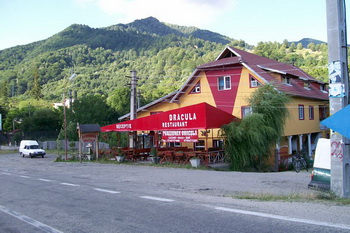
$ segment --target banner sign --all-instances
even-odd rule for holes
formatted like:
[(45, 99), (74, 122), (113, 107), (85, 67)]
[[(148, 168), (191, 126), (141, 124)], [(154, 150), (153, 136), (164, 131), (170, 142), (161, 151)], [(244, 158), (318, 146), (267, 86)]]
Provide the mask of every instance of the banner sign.
[(196, 130), (173, 130), (171, 131), (162, 131), (162, 141), (167, 142), (198, 142), (198, 131)]
[(101, 127), (101, 132), (120, 131), (173, 131), (205, 129), (216, 128), (220, 128), (222, 125), (227, 124), (236, 119), (238, 119), (231, 114), (223, 111), (217, 108), (205, 103), (198, 104), (171, 110), (148, 116)]
[(92, 142), (96, 141), (96, 138), (97, 134), (91, 133), (87, 133), (85, 134), (81, 134), (81, 139), (82, 137), (83, 142)]

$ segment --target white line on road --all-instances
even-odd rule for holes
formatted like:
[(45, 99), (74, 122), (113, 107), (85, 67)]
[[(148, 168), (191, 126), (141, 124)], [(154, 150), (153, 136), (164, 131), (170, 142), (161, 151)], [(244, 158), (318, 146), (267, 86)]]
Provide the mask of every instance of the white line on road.
[(95, 188), (94, 190), (98, 191), (103, 192), (114, 194), (117, 194), (121, 192), (119, 192), (110, 190), (104, 189)]
[(169, 199), (156, 197), (148, 196), (140, 196), (140, 198), (148, 199), (153, 200), (165, 202), (172, 202), (175, 200)]
[(11, 175), (11, 173), (3, 172), (0, 174), (7, 175)]
[(16, 218), (25, 222), (45, 232), (50, 233), (64, 233), (60, 231), (47, 225), (33, 219), (19, 213), (15, 211), (9, 209), (5, 207), (0, 205), (0, 211), (1, 211)]
[(340, 224), (338, 224), (323, 222), (311, 220), (294, 218), (285, 216), (276, 215), (263, 213), (243, 210), (235, 209), (220, 207), (215, 207), (216, 210), (220, 210), (230, 212), (241, 214), (250, 215), (268, 218), (281, 220), (293, 222), (309, 224), (321, 226), (337, 228), (350, 230), (350, 225)]
[(27, 179), (31, 177), (27, 176), (21, 175), (20, 177), (22, 178), (26, 178)]
[(69, 183), (59, 183), (62, 185), (71, 186), (77, 187), (80, 185)]
[(38, 180), (46, 182), (51, 182), (53, 180), (43, 179), (42, 178), (38, 179)]

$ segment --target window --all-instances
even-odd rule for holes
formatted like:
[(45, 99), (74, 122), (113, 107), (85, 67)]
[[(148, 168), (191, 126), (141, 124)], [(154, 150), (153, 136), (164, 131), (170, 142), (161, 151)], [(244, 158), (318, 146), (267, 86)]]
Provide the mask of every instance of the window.
[(305, 81), (304, 84), (304, 88), (310, 90), (311, 86), (311, 84), (310, 83)]
[(314, 120), (314, 107), (313, 106), (309, 106), (309, 120)]
[(181, 143), (179, 142), (168, 142), (167, 145), (167, 147), (181, 147)]
[(325, 84), (321, 84), (320, 86), (320, 90), (323, 92), (326, 92), (326, 89)]
[(230, 76), (221, 76), (223, 77), (219, 77), (218, 80), (218, 90), (226, 90), (231, 89), (231, 83)]
[(304, 120), (304, 105), (299, 105), (298, 108), (299, 116), (299, 120)]
[(247, 116), (251, 114), (252, 114), (252, 108), (249, 106), (243, 106), (242, 105), (241, 110), (242, 119)]
[(222, 140), (215, 140), (214, 138), (213, 143), (213, 147), (217, 149), (223, 149), (224, 147), (224, 141)]
[(199, 141), (195, 143), (195, 151), (204, 151), (205, 149), (205, 141), (203, 140), (197, 140)]
[(260, 84), (254, 77), (250, 76), (250, 88), (254, 88), (259, 86)]
[(198, 82), (193, 88), (190, 93), (200, 93), (201, 91), (200, 86), (200, 82)]
[(285, 84), (291, 85), (291, 78), (287, 76), (283, 76), (282, 79), (282, 83)]

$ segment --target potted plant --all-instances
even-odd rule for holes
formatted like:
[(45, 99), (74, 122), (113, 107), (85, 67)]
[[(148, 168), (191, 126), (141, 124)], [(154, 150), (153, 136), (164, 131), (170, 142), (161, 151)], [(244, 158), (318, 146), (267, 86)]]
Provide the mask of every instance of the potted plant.
[(123, 162), (125, 159), (125, 155), (123, 154), (121, 149), (119, 147), (117, 150), (116, 160), (119, 162)]
[(153, 147), (152, 147), (150, 152), (150, 156), (152, 163), (158, 164), (160, 161), (160, 157), (158, 155), (157, 149)]
[(190, 159), (191, 166), (194, 167), (199, 167), (200, 165), (200, 158), (196, 157), (194, 157)]

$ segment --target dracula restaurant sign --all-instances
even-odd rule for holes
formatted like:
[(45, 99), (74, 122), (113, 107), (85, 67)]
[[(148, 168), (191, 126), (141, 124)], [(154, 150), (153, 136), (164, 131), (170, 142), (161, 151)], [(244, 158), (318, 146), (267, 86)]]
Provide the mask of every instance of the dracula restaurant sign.
[(188, 125), (188, 121), (193, 121), (197, 120), (197, 118), (196, 113), (184, 113), (180, 114), (169, 114), (168, 117), (167, 121), (163, 122), (162, 123), (162, 128), (170, 128), (183, 127), (187, 127)]
[(167, 142), (198, 142), (198, 131), (196, 130), (173, 130), (171, 131), (162, 131), (162, 141)]

